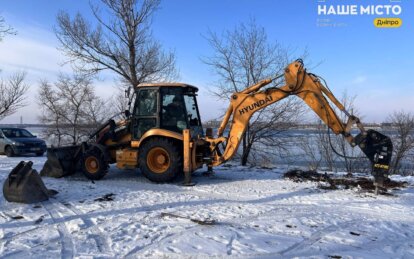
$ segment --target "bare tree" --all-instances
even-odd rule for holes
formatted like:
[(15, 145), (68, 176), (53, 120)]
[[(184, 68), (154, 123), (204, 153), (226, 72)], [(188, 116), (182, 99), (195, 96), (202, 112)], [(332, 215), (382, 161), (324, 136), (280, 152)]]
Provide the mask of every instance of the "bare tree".
[(64, 107), (62, 106), (60, 98), (56, 90), (48, 81), (44, 80), (40, 81), (38, 104), (40, 105), (42, 112), (41, 116), (39, 116), (39, 120), (43, 123), (47, 124), (48, 126), (46, 133), (49, 137), (56, 138), (53, 142), (60, 146), (64, 135), (64, 125), (63, 118), (62, 114), (64, 113)]
[(391, 172), (394, 174), (404, 174), (403, 162), (414, 148), (414, 114), (408, 112), (402, 111), (398, 111), (391, 114), (387, 119), (396, 130), (396, 134), (393, 140), (394, 150), (394, 154), (391, 166)]
[[(323, 149), (322, 153), (327, 164), (331, 166), (333, 170), (338, 162), (339, 162), (349, 175), (350, 175), (356, 171), (363, 172), (367, 172), (370, 168), (370, 163), (368, 159), (362, 152), (358, 147), (352, 148), (346, 139), (341, 135), (334, 136), (332, 132), (327, 130), (327, 126), (325, 126), (325, 133), (321, 132), (318, 140), (320, 145)], [(359, 113), (354, 104), (357, 96), (349, 96), (345, 91), (340, 100), (343, 105), (347, 111), (356, 116), (361, 117)], [(335, 110), (342, 122), (346, 122), (348, 118), (346, 114), (335, 108)]]
[[(219, 35), (210, 31), (206, 37), (214, 52), (212, 56), (204, 59), (203, 62), (211, 67), (213, 71), (217, 74), (219, 81), (216, 85), (216, 89), (212, 91), (213, 95), (220, 99), (228, 100), (233, 92), (238, 92), (251, 85), (265, 78), (271, 77), (281, 73), (289, 60), (289, 49), (281, 46), (278, 42), (270, 43), (263, 27), (258, 26), (253, 19), (247, 24), (242, 24), (238, 26), (233, 30), (227, 30), (223, 34)], [(250, 153), (255, 144), (262, 144), (276, 146), (281, 146), (276, 137), (278, 136), (280, 132), (287, 129), (295, 120), (296, 116), (286, 116), (287, 114), (296, 115), (295, 111), (298, 107), (298, 102), (285, 100), (263, 110), (256, 114), (249, 125), (242, 142), (242, 147), (241, 164), (246, 165)], [(279, 82), (271, 86), (276, 86), (283, 82)], [(278, 111), (284, 111), (280, 114)]]
[[(323, 167), (330, 171), (335, 171), (339, 165), (349, 174), (351, 174), (357, 170), (360, 172), (365, 172), (369, 170), (370, 166), (369, 160), (362, 153), (359, 148), (352, 148), (342, 135), (335, 136), (332, 131), (328, 130), (328, 128), (318, 117), (317, 127), (315, 136), (311, 137), (302, 138), (300, 145), (303, 152), (304, 150), (309, 167), (315, 169), (323, 165)], [(357, 116), (359, 112), (354, 109), (354, 102), (357, 96), (349, 97), (345, 91), (341, 99), (341, 102), (344, 106), (346, 110)], [(334, 107), (335, 112), (344, 123), (347, 119), (346, 115)]]
[[(115, 92), (113, 96), (109, 101), (111, 109), (111, 114), (114, 116), (119, 116), (122, 118), (126, 118), (125, 111), (129, 109), (129, 102), (134, 103), (134, 100), (127, 98), (127, 93), (123, 87), (115, 87)], [(135, 95), (131, 96), (134, 97), (134, 96)]]
[(68, 62), (72, 64), (76, 70), (84, 73), (93, 74), (103, 70), (109, 70), (117, 74), (126, 86), (134, 87), (143, 82), (166, 80), (176, 75), (174, 54), (164, 52), (158, 42), (154, 40), (150, 29), (152, 18), (160, 4), (160, 0), (99, 0), (100, 4), (90, 4), (91, 10), (98, 25), (93, 28), (79, 12), (72, 20), (67, 12), (61, 11), (57, 17), (58, 26), (55, 32), (61, 44), (61, 49), (68, 58)]
[(12, 75), (6, 81), (0, 78), (0, 120), (8, 116), (13, 114), (20, 108), (25, 106), (25, 95), (29, 88), (29, 87), (25, 82), (26, 73), (22, 72), (17, 72)]
[[(348, 174), (352, 174), (360, 163), (356, 161), (360, 158), (357, 157), (363, 157), (362, 153), (360, 152), (359, 148), (351, 148), (347, 140), (341, 135), (333, 137), (328, 135), (329, 141), (333, 141), (332, 144), (334, 150), (330, 150), (335, 151), (339, 154), (335, 154), (340, 157), (339, 158)], [(349, 111), (355, 116), (359, 117), (358, 112), (355, 107), (354, 103), (357, 96), (350, 96), (345, 92), (344, 92), (341, 99), (341, 102), (347, 111)], [(347, 119), (346, 115), (337, 109), (335, 109), (341, 121), (345, 122)]]
[[(8, 116), (13, 114), (20, 108), (25, 106), (24, 99), (25, 101), (25, 95), (29, 88), (29, 86), (25, 83), (26, 73), (24, 72), (16, 72), (7, 79), (0, 78), (0, 120), (1, 120)], [(16, 31), (11, 27), (5, 23), (4, 17), (0, 16), (0, 40), (1, 42), (5, 35), (16, 34)]]
[(312, 170), (317, 170), (320, 166), (330, 171), (334, 171), (335, 167), (336, 157), (330, 145), (330, 137), (327, 133), (327, 126), (318, 118), (315, 125), (316, 127), (314, 134), (308, 134), (300, 139), (299, 145), (304, 153), (304, 157), (308, 164), (308, 167)]
[(6, 24), (4, 17), (0, 16), (0, 42), (4, 37), (4, 36), (12, 34), (11, 35), (17, 34), (16, 33), (16, 32), (10, 25)]
[(296, 98), (287, 98), (286, 100), (271, 106), (258, 112), (258, 114), (252, 118), (250, 125), (249, 131), (246, 132), (247, 151), (241, 157), (241, 161), (247, 163), (249, 153), (253, 153), (254, 160), (260, 162), (264, 159), (265, 161), (280, 155), (281, 154), (288, 154), (289, 150), (288, 146), (291, 141), (289, 137), (284, 135), (286, 131), (296, 126), (300, 120), (304, 111), (302, 101)]
[(322, 163), (323, 159), (321, 155), (321, 149), (318, 148), (312, 140), (314, 138), (310, 139), (309, 136), (305, 136), (298, 139), (300, 148), (304, 153), (303, 155), (309, 169), (312, 170), (318, 170)]
[(325, 168), (330, 171), (332, 171), (336, 170), (335, 164), (337, 160), (336, 156), (334, 153), (330, 144), (330, 139), (328, 139), (332, 136), (329, 136), (327, 130), (327, 125), (323, 124), (321, 120), (319, 120), (318, 123), (316, 137), (316, 144), (319, 150), (320, 154), (321, 157), (324, 162)]
[(48, 135), (56, 138), (57, 146), (69, 141), (73, 144), (79, 143), (104, 121), (105, 115), (105, 102), (95, 94), (90, 78), (84, 75), (77, 74), (71, 77), (61, 74), (58, 79), (53, 85), (46, 81), (41, 81), (39, 91), (39, 104), (42, 110), (42, 114), (39, 119), (43, 123), (49, 126)]

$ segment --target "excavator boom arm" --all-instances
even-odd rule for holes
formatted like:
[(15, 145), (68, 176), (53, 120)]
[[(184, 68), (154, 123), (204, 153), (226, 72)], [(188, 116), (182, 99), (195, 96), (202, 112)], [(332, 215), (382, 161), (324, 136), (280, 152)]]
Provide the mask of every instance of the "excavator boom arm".
[[(349, 143), (353, 147), (358, 145), (371, 162), (373, 166), (373, 174), (378, 184), (382, 185), (384, 175), (387, 174), (392, 152), (392, 144), (389, 138), (375, 131), (371, 130), (366, 131), (358, 118), (350, 114), (325, 85), (323, 85), (317, 76), (306, 72), (301, 59), (289, 64), (285, 71), (284, 75), (286, 84), (279, 88), (273, 88), (261, 89), (275, 80), (271, 79), (266, 79), (248, 88), (241, 92), (234, 93), (231, 98), (229, 107), (220, 125), (217, 138), (207, 138), (211, 145), (214, 156), (212, 163), (213, 166), (226, 162), (234, 156), (249, 124), (249, 121), (254, 113), (291, 95), (299, 96), (321, 119), (335, 134), (342, 134)], [(348, 116), (348, 121), (344, 124), (334, 110), (330, 103), (334, 104), (337, 108)], [(357, 136), (353, 136), (349, 133), (355, 123), (361, 132)], [(228, 126), (231, 119), (228, 136), (223, 136), (225, 130)], [(221, 143), (225, 145), (223, 153), (218, 149)]]

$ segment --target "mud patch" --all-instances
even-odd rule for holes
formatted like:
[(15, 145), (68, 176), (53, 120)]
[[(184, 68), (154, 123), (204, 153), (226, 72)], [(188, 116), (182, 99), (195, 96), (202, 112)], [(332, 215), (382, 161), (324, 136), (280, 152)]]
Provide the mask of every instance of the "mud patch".
[[(332, 190), (341, 189), (346, 189), (358, 187), (364, 190), (372, 191), (376, 189), (371, 178), (365, 177), (355, 177), (349, 176), (338, 177), (330, 175), (326, 173), (321, 173), (314, 171), (291, 170), (284, 174), (284, 178), (287, 178), (295, 182), (309, 181), (322, 183), (318, 187), (322, 189), (328, 189)], [(387, 179), (384, 183), (385, 188), (390, 189), (403, 188), (407, 187), (408, 183), (406, 182), (400, 182)]]
[(105, 194), (105, 195), (99, 198), (94, 199), (94, 201), (102, 202), (109, 201), (113, 201), (114, 199), (114, 195), (116, 194), (112, 193), (108, 193), (110, 194)]

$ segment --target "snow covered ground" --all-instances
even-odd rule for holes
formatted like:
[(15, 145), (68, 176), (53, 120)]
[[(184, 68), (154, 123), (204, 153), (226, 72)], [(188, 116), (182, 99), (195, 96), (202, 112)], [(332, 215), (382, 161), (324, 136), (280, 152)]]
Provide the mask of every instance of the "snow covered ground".
[[(138, 171), (122, 171), (112, 168), (105, 179), (94, 183), (80, 176), (63, 179), (43, 178), (47, 188), (59, 190), (59, 195), (46, 202), (30, 205), (10, 203), (0, 196), (0, 258), (59, 258), (118, 258), (122, 257), (179, 258), (293, 258), (414, 258), (414, 179), (407, 177), (399, 179), (410, 181), (410, 186), (403, 190), (392, 190), (393, 196), (378, 196), (355, 189), (330, 191), (318, 189), (316, 183), (296, 183), (282, 178), (283, 168), (267, 169), (224, 166), (217, 169), (215, 175), (210, 177), (202, 176), (203, 169), (194, 176), (197, 185), (190, 187), (180, 186), (179, 182), (170, 184), (155, 184), (148, 181)], [(39, 172), (46, 158), (8, 158), (0, 155), (0, 179), (2, 183), (12, 168), (21, 160), (31, 160)], [(200, 225), (190, 219), (215, 221), (214, 225)], [(112, 197), (114, 201), (98, 201), (105, 195)], [(161, 213), (169, 213), (187, 218), (179, 218)]]

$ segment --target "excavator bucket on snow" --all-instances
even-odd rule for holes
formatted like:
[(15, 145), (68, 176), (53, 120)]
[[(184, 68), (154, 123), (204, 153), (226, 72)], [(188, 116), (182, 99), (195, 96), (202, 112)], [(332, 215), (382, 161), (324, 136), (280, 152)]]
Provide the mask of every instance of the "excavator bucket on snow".
[(36, 170), (32, 169), (33, 162), (30, 161), (28, 162), (21, 161), (11, 172), (8, 177), (4, 183), (3, 188), (3, 194), (6, 200), (10, 202), (26, 203), (27, 204), (39, 202), (44, 201), (50, 199), (48, 198), (58, 192), (52, 190), (48, 190), (45, 186), (41, 178)]
[[(58, 178), (69, 175), (74, 174), (77, 170), (82, 153), (87, 149), (87, 142), (83, 142), (82, 144), (78, 145), (67, 146), (59, 147), (52, 147), (47, 149), (47, 160), (44, 166), (40, 172), (40, 176), (45, 176)], [(115, 133), (116, 123), (111, 119), (105, 123), (98, 129), (89, 136), (89, 140), (95, 138), (102, 139), (106, 132), (113, 140), (115, 137)]]
[(40, 172), (40, 176), (45, 176), (58, 178), (75, 173), (77, 167), (77, 163), (80, 152), (82, 149), (82, 145), (72, 145), (74, 146), (56, 147), (52, 147), (47, 149), (47, 160), (43, 168)]

